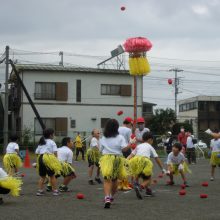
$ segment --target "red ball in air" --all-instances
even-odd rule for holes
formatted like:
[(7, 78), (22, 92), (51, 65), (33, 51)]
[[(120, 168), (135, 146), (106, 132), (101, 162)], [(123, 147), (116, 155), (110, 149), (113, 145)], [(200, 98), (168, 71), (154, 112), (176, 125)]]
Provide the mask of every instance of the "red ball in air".
[(119, 116), (123, 114), (123, 111), (118, 111), (117, 114)]
[(79, 193), (76, 195), (77, 199), (84, 199), (86, 197), (81, 193)]
[(25, 174), (23, 173), (22, 172), (21, 177), (25, 177)]
[(125, 11), (126, 9), (125, 5), (124, 7), (123, 5), (121, 8), (121, 11)]
[(173, 80), (172, 79), (168, 79), (168, 83), (170, 86), (173, 82)]
[(136, 148), (136, 144), (131, 144), (131, 148), (134, 150)]

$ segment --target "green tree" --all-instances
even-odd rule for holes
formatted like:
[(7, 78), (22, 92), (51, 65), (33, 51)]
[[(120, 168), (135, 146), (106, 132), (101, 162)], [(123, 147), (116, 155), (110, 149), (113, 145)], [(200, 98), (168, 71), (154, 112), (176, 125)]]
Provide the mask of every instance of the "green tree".
[(174, 124), (172, 129), (173, 135), (178, 135), (180, 131), (181, 127), (182, 127), (186, 130), (184, 131), (191, 131), (189, 132), (193, 133), (193, 129), (191, 123), (190, 125), (189, 121), (186, 121), (182, 123), (178, 123)]
[(172, 130), (173, 125), (176, 123), (176, 119), (175, 112), (173, 109), (169, 108), (165, 109), (156, 109), (155, 112), (154, 116), (152, 118), (149, 122), (149, 126), (150, 130), (156, 134), (157, 135), (161, 135), (166, 133), (167, 131)]

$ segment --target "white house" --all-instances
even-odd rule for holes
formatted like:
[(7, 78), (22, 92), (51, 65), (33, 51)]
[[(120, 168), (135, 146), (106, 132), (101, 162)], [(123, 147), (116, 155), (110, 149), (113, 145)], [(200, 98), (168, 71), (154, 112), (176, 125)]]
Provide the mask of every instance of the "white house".
[[(102, 128), (108, 118), (116, 118), (121, 124), (125, 116), (133, 116), (133, 77), (129, 75), (129, 71), (121, 70), (100, 69), (92, 68), (84, 68), (66, 67), (55, 65), (17, 64), (16, 67), (25, 86), (46, 126), (55, 128), (57, 135), (69, 135), (75, 132), (90, 132), (94, 128)], [(14, 116), (16, 119), (16, 130), (22, 130), (26, 127), (30, 128), (36, 135), (41, 134), (42, 130), (28, 101), (24, 93), (20, 88), (19, 84), (15, 82), (15, 87), (13, 96), (17, 97), (18, 103), (15, 104)], [(143, 90), (143, 78), (138, 76), (137, 83), (137, 115), (142, 116)], [(125, 113), (119, 117), (116, 113), (121, 110)], [(11, 77), (15, 79), (13, 71)]]

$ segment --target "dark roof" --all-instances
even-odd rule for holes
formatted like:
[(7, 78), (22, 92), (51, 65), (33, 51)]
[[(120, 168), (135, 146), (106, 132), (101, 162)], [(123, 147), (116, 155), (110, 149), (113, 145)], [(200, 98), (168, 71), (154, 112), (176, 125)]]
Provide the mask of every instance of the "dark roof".
[(82, 72), (83, 73), (92, 73), (109, 74), (122, 74), (129, 75), (129, 71), (125, 70), (106, 69), (92, 68), (81, 67), (67, 66), (56, 65), (44, 64), (16, 64), (16, 70), (17, 68), (18, 72), (29, 71), (39, 71), (58, 72), (65, 72), (78, 73)]
[(156, 106), (158, 104), (146, 102), (143, 101), (143, 104), (151, 105), (152, 106)]

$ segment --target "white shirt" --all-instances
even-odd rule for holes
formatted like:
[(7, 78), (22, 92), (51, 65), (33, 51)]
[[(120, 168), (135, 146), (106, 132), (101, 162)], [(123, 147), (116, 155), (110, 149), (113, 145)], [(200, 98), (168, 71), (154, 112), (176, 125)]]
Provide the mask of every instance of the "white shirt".
[(127, 147), (126, 141), (122, 135), (117, 135), (116, 137), (106, 138), (107, 137), (102, 137), (100, 141), (100, 150), (104, 156), (105, 155), (111, 154), (114, 155), (122, 155), (122, 149), (126, 147)]
[(187, 138), (187, 144), (186, 142), (187, 148), (194, 148), (194, 145), (192, 140), (193, 140), (191, 136), (190, 136), (188, 137)]
[(212, 152), (220, 152), (220, 139), (214, 140), (216, 139), (212, 139), (210, 145)]
[(139, 144), (132, 152), (133, 155), (139, 156), (143, 156), (148, 158), (152, 157), (154, 158), (158, 157), (158, 155), (155, 150), (150, 144), (146, 143), (141, 143), (143, 144)]
[(99, 140), (97, 138), (93, 137), (90, 142), (90, 148), (95, 148), (95, 147), (99, 149)]
[(176, 164), (177, 165), (181, 163), (186, 160), (185, 155), (184, 157), (183, 153), (180, 152), (177, 156), (174, 155), (172, 151), (171, 153), (169, 153), (167, 160), (167, 164)]
[(127, 144), (128, 146), (132, 132), (130, 128), (125, 127), (121, 126), (123, 127), (119, 127), (118, 131), (120, 135), (122, 135), (124, 137)]
[(7, 146), (6, 151), (6, 153), (10, 154), (11, 153), (18, 153), (15, 151), (20, 149), (19, 148), (18, 144), (14, 142), (10, 142)]
[(4, 178), (8, 177), (7, 173), (1, 168), (0, 169), (0, 179), (4, 179)]
[[(143, 134), (146, 132), (150, 132), (150, 129), (146, 128), (145, 128), (141, 131), (137, 128), (135, 132), (135, 135), (137, 139), (141, 139), (142, 141)], [(141, 142), (137, 142), (137, 144), (141, 144)]]
[(72, 164), (73, 157), (73, 153), (71, 149), (66, 146), (62, 146), (61, 148), (58, 148), (57, 157), (58, 155), (58, 160), (62, 162), (66, 162)]
[(49, 139), (45, 139), (46, 144), (44, 145), (39, 145), (36, 150), (35, 153), (38, 154), (46, 154), (44, 153), (52, 154), (56, 152), (57, 152), (57, 146), (55, 142), (53, 140)]

